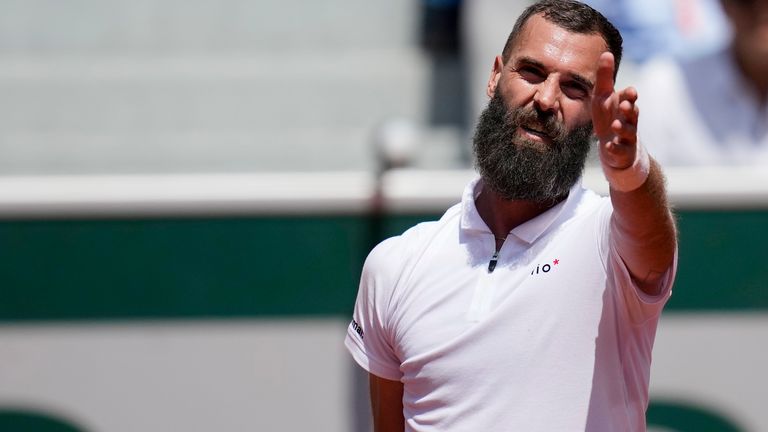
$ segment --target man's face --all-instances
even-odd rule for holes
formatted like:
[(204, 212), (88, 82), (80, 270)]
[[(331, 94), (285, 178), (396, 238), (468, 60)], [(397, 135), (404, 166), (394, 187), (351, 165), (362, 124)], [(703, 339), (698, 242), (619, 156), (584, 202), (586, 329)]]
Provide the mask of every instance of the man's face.
[(477, 167), (488, 185), (506, 199), (522, 199), (544, 202), (563, 198), (581, 174), (591, 140), (591, 100), (599, 55), (607, 49), (601, 36), (570, 33), (537, 15), (528, 20), (516, 42), (507, 61), (497, 57), (488, 86), (488, 93), (492, 99), (479, 121), (474, 140)]

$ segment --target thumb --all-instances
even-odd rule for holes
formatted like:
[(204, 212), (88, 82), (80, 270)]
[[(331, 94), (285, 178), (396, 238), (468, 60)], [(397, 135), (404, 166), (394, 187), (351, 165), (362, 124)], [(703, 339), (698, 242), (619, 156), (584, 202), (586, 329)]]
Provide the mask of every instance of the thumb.
[(613, 78), (615, 70), (615, 62), (613, 54), (609, 52), (603, 52), (598, 61), (598, 67), (594, 92), (595, 99), (602, 99), (614, 92), (614, 80)]

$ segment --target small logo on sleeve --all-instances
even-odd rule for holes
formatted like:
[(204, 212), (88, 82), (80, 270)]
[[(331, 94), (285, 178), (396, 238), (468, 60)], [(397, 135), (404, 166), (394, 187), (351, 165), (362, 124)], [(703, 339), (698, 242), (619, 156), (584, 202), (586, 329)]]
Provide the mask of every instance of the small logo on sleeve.
[(353, 329), (360, 337), (362, 340), (364, 337), (364, 332), (362, 326), (361, 326), (353, 319), (351, 323), (351, 326)]
[(554, 267), (560, 264), (560, 260), (556, 258), (550, 262), (543, 264), (537, 264), (535, 268), (531, 271), (531, 275), (541, 274), (544, 273), (548, 273), (554, 270)]

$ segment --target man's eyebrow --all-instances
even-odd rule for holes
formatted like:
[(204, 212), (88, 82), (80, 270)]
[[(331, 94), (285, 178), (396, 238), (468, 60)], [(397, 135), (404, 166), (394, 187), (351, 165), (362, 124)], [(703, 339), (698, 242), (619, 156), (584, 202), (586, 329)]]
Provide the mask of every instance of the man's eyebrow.
[[(547, 69), (543, 63), (531, 57), (525, 56), (520, 56), (516, 61), (516, 67), (519, 65), (528, 65), (533, 66), (542, 70), (546, 70)], [(578, 74), (570, 73), (565, 73), (569, 78), (583, 86), (588, 90), (592, 90), (594, 87), (594, 83), (588, 79)]]
[(541, 62), (531, 57), (526, 56), (522, 56), (516, 59), (516, 66), (521, 65), (528, 65), (536, 67), (543, 70), (547, 70), (546, 69), (545, 65)]
[(567, 75), (574, 81), (585, 87), (586, 87), (587, 90), (591, 91), (594, 87), (594, 83), (586, 78), (585, 78), (580, 75), (576, 74), (568, 73)]

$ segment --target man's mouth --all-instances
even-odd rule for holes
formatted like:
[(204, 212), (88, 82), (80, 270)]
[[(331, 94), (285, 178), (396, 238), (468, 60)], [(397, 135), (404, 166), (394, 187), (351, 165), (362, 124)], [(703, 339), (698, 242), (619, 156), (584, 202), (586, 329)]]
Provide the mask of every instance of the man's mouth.
[(548, 140), (552, 138), (544, 131), (537, 127), (529, 125), (523, 125), (525, 126), (520, 126), (523, 131), (530, 135), (543, 139), (547, 139)]

